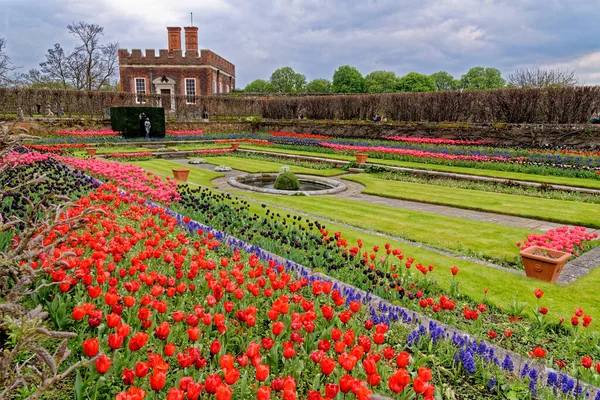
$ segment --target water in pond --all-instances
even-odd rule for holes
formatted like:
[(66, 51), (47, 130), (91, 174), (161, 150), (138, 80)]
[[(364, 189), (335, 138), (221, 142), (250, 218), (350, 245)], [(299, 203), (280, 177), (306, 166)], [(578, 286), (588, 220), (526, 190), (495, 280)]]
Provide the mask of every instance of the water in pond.
[[(300, 187), (299, 191), (312, 191), (327, 190), (333, 188), (329, 185), (313, 182), (308, 182), (300, 180)], [(274, 189), (274, 181), (268, 181), (264, 182), (258, 182), (251, 184), (254, 186), (263, 188), (268, 189)]]

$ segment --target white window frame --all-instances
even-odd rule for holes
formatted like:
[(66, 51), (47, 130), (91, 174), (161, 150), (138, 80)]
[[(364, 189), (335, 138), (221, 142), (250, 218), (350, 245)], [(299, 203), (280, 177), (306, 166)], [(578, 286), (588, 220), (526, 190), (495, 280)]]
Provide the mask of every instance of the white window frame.
[(223, 92), (223, 86), (222, 82), (219, 82), (219, 92), (217, 93), (222, 94)]
[(226, 86), (226, 93), (229, 93), (230, 91), (230, 87), (228, 83)]
[(216, 79), (213, 79), (213, 94), (217, 94), (217, 83)]
[[(144, 77), (135, 77), (134, 80), (134, 90), (136, 97), (136, 103), (139, 104), (145, 104), (146, 102), (146, 78)], [(143, 82), (143, 91), (139, 90), (140, 89), (138, 86), (138, 82)]]
[[(184, 87), (186, 99), (186, 104), (195, 104), (196, 102), (197, 88), (196, 82), (196, 78), (185, 78), (184, 81)], [(188, 86), (188, 82), (193, 82), (193, 93), (192, 93), (187, 89), (191, 89)]]

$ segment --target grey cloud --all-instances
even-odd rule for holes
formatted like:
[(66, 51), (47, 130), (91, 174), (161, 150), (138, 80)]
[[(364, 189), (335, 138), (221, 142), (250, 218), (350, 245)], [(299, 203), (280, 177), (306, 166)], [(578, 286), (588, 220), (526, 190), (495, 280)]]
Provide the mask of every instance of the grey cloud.
[(238, 86), (242, 87), (255, 78), (267, 79), (275, 68), (288, 65), (309, 78), (330, 78), (337, 67), (346, 64), (356, 66), (364, 75), (374, 70), (391, 70), (400, 75), (413, 71), (430, 73), (444, 69), (458, 77), (475, 65), (498, 67), (505, 75), (519, 67), (537, 65), (585, 66), (586, 84), (600, 83), (600, 76), (592, 71), (588, 59), (600, 49), (596, 41), (600, 30), (597, 21), (598, 1), (488, 0), (255, 0), (185, 0), (165, 2), (161, 0), (100, 0), (92, 2), (76, 0), (56, 1), (41, 2), (9, 1), (9, 12), (0, 21), (0, 35), (7, 37), (10, 52), (14, 62), (30, 69), (43, 60), (46, 50), (55, 42), (67, 43), (66, 24), (72, 21), (83, 20), (104, 25), (107, 40), (118, 41), (123, 48), (166, 48), (166, 25), (183, 26), (189, 24), (189, 12), (194, 12), (194, 22), (199, 28), (199, 47), (213, 50), (236, 64)]

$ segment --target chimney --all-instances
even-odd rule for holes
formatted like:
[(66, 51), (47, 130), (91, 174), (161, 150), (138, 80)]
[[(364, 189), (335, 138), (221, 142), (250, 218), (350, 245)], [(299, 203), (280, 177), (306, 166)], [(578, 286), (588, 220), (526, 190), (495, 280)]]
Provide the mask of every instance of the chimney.
[(185, 40), (186, 52), (193, 52), (198, 57), (198, 27), (184, 27), (185, 35)]
[(179, 27), (167, 27), (168, 33), (168, 50), (171, 54), (174, 50), (181, 50), (181, 28)]

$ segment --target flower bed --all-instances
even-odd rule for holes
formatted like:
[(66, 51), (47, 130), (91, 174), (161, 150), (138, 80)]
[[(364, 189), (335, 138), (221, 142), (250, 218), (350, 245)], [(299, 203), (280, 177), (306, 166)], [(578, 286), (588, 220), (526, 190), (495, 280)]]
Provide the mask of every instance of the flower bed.
[(137, 153), (114, 153), (103, 156), (107, 159), (110, 159), (120, 161), (145, 161), (154, 158), (155, 154), (151, 152), (141, 152)]
[(59, 136), (70, 137), (92, 138), (101, 137), (105, 137), (120, 136), (121, 132), (110, 130), (82, 130), (84, 131), (78, 130), (57, 130), (54, 134)]
[(460, 140), (437, 138), (408, 137), (404, 136), (389, 136), (384, 138), (388, 140), (412, 143), (437, 144), (448, 145), (480, 146), (485, 145), (491, 145), (495, 142), (488, 140)]
[(166, 129), (166, 134), (170, 136), (200, 136), (204, 133), (203, 132), (202, 130), (170, 130)]
[(270, 135), (277, 137), (286, 137), (295, 138), (310, 139), (327, 140), (334, 139), (334, 137), (326, 136), (317, 134), (305, 133), (280, 132), (269, 132)]
[(350, 152), (373, 153), (384, 153), (398, 155), (403, 155), (420, 158), (434, 158), (455, 161), (459, 160), (464, 161), (487, 162), (493, 161), (496, 162), (504, 162), (509, 161), (511, 162), (524, 161), (524, 158), (499, 157), (483, 155), (456, 155), (430, 152), (418, 150), (412, 150), (397, 148), (379, 146), (375, 147), (348, 145), (322, 142), (318, 144), (323, 147), (332, 149), (338, 152)]
[[(222, 242), (217, 232), (193, 236), (198, 228), (187, 216), (178, 220), (192, 235), (176, 227), (178, 221), (163, 209), (148, 205), (138, 196), (122, 196), (114, 186), (105, 186), (80, 201), (80, 205), (93, 205), (104, 209), (109, 215), (89, 218), (86, 229), (72, 234), (68, 247), (59, 249), (59, 253), (73, 251), (67, 270), (57, 265), (46, 270), (54, 281), (63, 283), (46, 293), (66, 306), (73, 319), (63, 315), (61, 322), (78, 330), (80, 336), (74, 354), (96, 357), (95, 368), (82, 372), (82, 384), (88, 396), (125, 398), (123, 391), (153, 393), (163, 398), (169, 391), (169, 398), (189, 397), (201, 383), (203, 391), (224, 399), (251, 390), (254, 398), (262, 387), (264, 394), (319, 398), (348, 389), (348, 395), (360, 398), (370, 392), (403, 398), (416, 392), (426, 395), (431, 383), (450, 385), (460, 398), (483, 396), (477, 392), (505, 393), (508, 387), (530, 397), (527, 387), (550, 399), (553, 387), (560, 393), (576, 393), (576, 383), (568, 377), (549, 375), (547, 385), (538, 379), (538, 370), (518, 367), (525, 378), (523, 382), (514, 381), (507, 372), (514, 368), (510, 359), (497, 359), (489, 347), (455, 335), (451, 336), (435, 324), (410, 330), (392, 321), (399, 320), (409, 321), (411, 317), (383, 304), (374, 309), (361, 305), (355, 293), (347, 292), (327, 282), (314, 281), (285, 271), (288, 266), (244, 253)], [(330, 236), (324, 226), (314, 226), (315, 252), (327, 251), (318, 263), (327, 265), (330, 273), (342, 272), (336, 253), (346, 260), (345, 252), (364, 262), (369, 290), (385, 294), (372, 279), (387, 279), (383, 268), (404, 255), (388, 246), (363, 251), (361, 243), (351, 248), (338, 232)], [(426, 295), (428, 289), (417, 284), (404, 292), (412, 304), (434, 315), (451, 315), (453, 301), (444, 296), (434, 300)], [(207, 207), (200, 201), (195, 204), (211, 221), (226, 220), (230, 229), (240, 225), (267, 243), (273, 238), (252, 231), (251, 215), (230, 219), (222, 206)], [(287, 234), (281, 225), (266, 226), (265, 231), (281, 239), (301, 240), (304, 225), (297, 221), (295, 236)], [(492, 310), (484, 304), (456, 312), (469, 316), (468, 322), (475, 326)], [(431, 270), (407, 257), (406, 263), (416, 268), (416, 279)], [(509, 344), (523, 327), (515, 324), (515, 335), (505, 332), (500, 343)], [(453, 374), (454, 382), (442, 378), (434, 364)], [(306, 256), (303, 241), (289, 247)], [(260, 365), (268, 367), (265, 379), (261, 381), (259, 373)], [(286, 380), (295, 384), (292, 393), (285, 393)], [(51, 259), (39, 260), (39, 266), (52, 266)], [(594, 374), (587, 366), (593, 356), (582, 365), (585, 373)], [(410, 285), (410, 279), (403, 270), (401, 277)], [(530, 351), (538, 358), (540, 353), (531, 347)], [(419, 371), (418, 367), (424, 364), (429, 368)], [(245, 208), (241, 202), (234, 207)]]
[(570, 253), (576, 257), (591, 248), (589, 242), (598, 238), (598, 233), (587, 233), (585, 227), (578, 226), (570, 228), (567, 225), (562, 227), (550, 230), (541, 235), (533, 234), (527, 236), (527, 240), (522, 243), (517, 241), (516, 245), (522, 250), (534, 246), (538, 246)]

